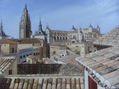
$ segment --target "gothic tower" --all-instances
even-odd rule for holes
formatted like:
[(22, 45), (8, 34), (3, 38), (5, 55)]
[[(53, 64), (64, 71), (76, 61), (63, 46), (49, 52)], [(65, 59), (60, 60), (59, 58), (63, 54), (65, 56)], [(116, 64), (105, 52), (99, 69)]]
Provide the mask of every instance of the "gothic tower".
[(42, 25), (41, 20), (40, 20), (38, 28), (38, 31), (35, 32), (35, 35), (45, 35), (45, 33), (42, 28)]
[(3, 30), (3, 27), (2, 22), (1, 20), (0, 27), (0, 37), (6, 37), (6, 35)]
[(39, 29), (37, 30), (42, 31), (42, 24), (40, 19), (39, 28)]
[(32, 34), (31, 27), (31, 23), (29, 15), (27, 8), (27, 6), (26, 4), (22, 15), (21, 18), (19, 26), (19, 38), (21, 39), (26, 38), (30, 38)]
[(46, 26), (46, 30), (45, 31), (47, 35), (47, 42), (50, 43), (52, 39), (51, 36), (51, 31), (48, 24)]

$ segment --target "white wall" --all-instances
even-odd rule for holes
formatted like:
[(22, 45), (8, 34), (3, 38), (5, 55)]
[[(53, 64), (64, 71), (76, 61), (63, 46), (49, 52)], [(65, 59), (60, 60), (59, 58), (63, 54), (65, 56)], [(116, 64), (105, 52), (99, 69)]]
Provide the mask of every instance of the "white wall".
[[(21, 50), (18, 52), (18, 63), (22, 63), (24, 60), (25, 62), (25, 60), (27, 56), (27, 55), (32, 54), (33, 54), (33, 49), (31, 48), (27, 49)], [(19, 57), (22, 56), (22, 58)], [(24, 56), (25, 54), (25, 58)]]
[[(84, 80), (85, 85), (84, 83), (85, 86), (85, 89), (89, 89), (88, 86), (88, 76), (90, 76), (86, 70), (85, 69), (84, 74), (85, 78), (84, 76), (85, 80), (84, 78), (85, 82)], [(105, 88), (100, 86), (100, 85), (97, 84), (97, 89), (105, 89)]]
[(106, 89), (104, 88), (99, 85), (98, 86), (97, 85), (98, 89)]
[(85, 77), (84, 82), (85, 83), (84, 86), (85, 84), (84, 88), (87, 89), (88, 89), (88, 73), (85, 69), (84, 73), (84, 77), (85, 75), (84, 79)]

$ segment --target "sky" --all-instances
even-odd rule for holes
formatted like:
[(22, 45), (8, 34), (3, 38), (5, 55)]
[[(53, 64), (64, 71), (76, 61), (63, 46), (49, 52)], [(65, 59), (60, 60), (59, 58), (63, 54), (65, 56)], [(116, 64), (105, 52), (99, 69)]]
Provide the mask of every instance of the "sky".
[(25, 4), (26, 3), (27, 5), (31, 21), (33, 34), (38, 28), (39, 20), (42, 19), (43, 29), (45, 29), (47, 24), (48, 24), (51, 29), (62, 30), (71, 30), (73, 25), (77, 28), (87, 28), (91, 23), (94, 27), (98, 27), (96, 26), (99, 25), (101, 29), (101, 33), (105, 34), (117, 26), (119, 26), (119, 0), (0, 0), (0, 20), (2, 20), (4, 29), (4, 31), (6, 34), (16, 38), (20, 37), (19, 36), (19, 24), (21, 16), (22, 15)]

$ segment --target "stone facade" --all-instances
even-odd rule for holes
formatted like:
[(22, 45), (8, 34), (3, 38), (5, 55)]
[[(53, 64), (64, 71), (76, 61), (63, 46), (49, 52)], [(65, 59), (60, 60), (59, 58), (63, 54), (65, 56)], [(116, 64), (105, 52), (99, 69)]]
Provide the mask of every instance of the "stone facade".
[(36, 38), (41, 39), (47, 41), (47, 37), (46, 39), (47, 36), (45, 32), (43, 31), (42, 26), (41, 19), (38, 27), (38, 29), (35, 33), (33, 37)]
[(48, 43), (56, 43), (54, 42), (60, 43), (64, 43), (68, 41), (68, 31), (58, 30), (51, 30), (47, 24), (46, 29), (45, 31), (47, 35), (47, 39)]
[[(100, 32), (100, 28), (98, 25), (95, 29), (91, 24), (88, 28), (82, 28), (78, 29), (73, 26), (72, 28), (73, 29), (68, 31), (60, 30), (56, 30), (50, 29), (48, 25), (46, 27), (45, 31), (43, 31), (42, 26), (41, 19), (38, 27), (38, 29), (32, 37), (35, 38), (41, 39), (47, 42), (48, 43), (52, 44), (56, 43), (60, 44), (58, 43), (63, 44), (61, 43), (65, 44), (70, 42), (73, 43), (81, 42), (86, 41), (93, 41), (101, 36)], [(32, 31), (31, 30), (31, 25), (30, 18), (28, 12), (26, 4), (21, 18), (20, 25), (19, 34), (19, 38), (23, 39), (24, 38), (30, 38), (31, 36)]]
[(17, 43), (11, 40), (1, 40), (0, 43), (1, 47), (0, 45), (0, 55), (4, 55), (13, 53), (17, 53)]
[(118, 26), (114, 28), (109, 32), (98, 39), (93, 43), (95, 44), (102, 45), (115, 46), (119, 46), (119, 26)]
[(21, 39), (26, 38), (30, 38), (32, 33), (31, 28), (31, 23), (30, 18), (28, 12), (26, 4), (21, 18), (21, 20), (19, 26), (19, 38)]
[(49, 45), (45, 42), (42, 40), (37, 39), (33, 38), (34, 39), (15, 39), (1, 40), (0, 43), (0, 56), (6, 56), (13, 55), (17, 55), (18, 59), (18, 63), (21, 63), (26, 60), (26, 56), (27, 57), (30, 55), (37, 56), (41, 56), (39, 57), (40, 59), (49, 57), (50, 53), (49, 52)]
[(58, 42), (63, 43), (67, 43), (68, 42), (75, 43), (85, 41), (93, 41), (101, 36), (100, 32), (100, 28), (98, 25), (97, 28), (95, 28), (91, 25), (87, 28), (83, 28), (77, 29), (73, 26), (71, 31), (67, 31), (57, 30), (53, 30), (48, 27), (50, 26), (47, 26), (45, 32), (46, 30), (47, 38), (48, 42), (51, 43), (60, 43)]
[(90, 53), (94, 51), (93, 43), (91, 42), (79, 42), (77, 43), (72, 43), (66, 46), (70, 49), (70, 50), (79, 55), (82, 57), (85, 57), (85, 55)]

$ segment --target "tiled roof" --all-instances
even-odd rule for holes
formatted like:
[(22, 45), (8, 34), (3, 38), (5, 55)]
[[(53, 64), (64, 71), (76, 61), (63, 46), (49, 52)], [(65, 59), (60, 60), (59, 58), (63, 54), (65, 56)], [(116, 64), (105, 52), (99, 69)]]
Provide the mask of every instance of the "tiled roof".
[(68, 34), (68, 31), (60, 30), (50, 30), (53, 32), (67, 32)]
[(17, 42), (13, 40), (9, 39), (3, 39), (5, 40), (0, 40), (0, 44), (17, 44)]
[(38, 39), (34, 38), (32, 39), (19, 39), (18, 42), (22, 44), (23, 43), (41, 43), (42, 41)]
[(14, 64), (15, 58), (16, 57), (0, 57), (0, 72), (3, 73), (8, 67), (12, 65), (13, 62)]
[(12, 39), (2, 40), (1, 39), (0, 44), (17, 44), (17, 43), (21, 44), (34, 43), (40, 43), (44, 40), (35, 39), (37, 38), (29, 39), (30, 38), (26, 39), (28, 38), (24, 39)]
[(119, 26), (113, 29), (109, 32), (98, 39), (93, 43), (97, 44), (100, 44), (104, 45), (102, 44), (107, 45), (118, 46), (119, 44)]
[[(92, 53), (86, 57), (84, 58), (76, 58), (77, 61), (88, 69), (88, 72), (89, 70), (91, 74), (92, 73), (104, 84), (106, 83), (109, 88), (112, 86), (116, 86), (114, 87), (119, 88), (119, 48), (117, 47), (112, 47), (98, 51), (94, 53)], [(109, 83), (108, 85), (105, 81), (108, 81)], [(104, 79), (104, 82), (103, 79), (101, 79), (101, 75)]]
[(0, 82), (0, 89), (83, 89), (83, 84), (82, 86), (83, 80), (84, 79), (76, 78), (77, 77), (73, 78), (64, 78), (66, 77), (62, 78), (52, 78), (54, 77), (49, 78), (45, 77), (47, 78), (44, 77), (30, 78), (31, 77), (27, 78), (29, 77), (25, 78), (24, 77), (22, 78), (4, 78), (0, 80), (3, 82)]

